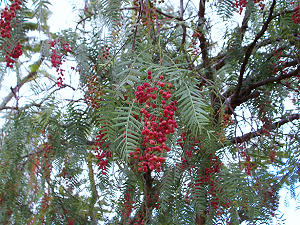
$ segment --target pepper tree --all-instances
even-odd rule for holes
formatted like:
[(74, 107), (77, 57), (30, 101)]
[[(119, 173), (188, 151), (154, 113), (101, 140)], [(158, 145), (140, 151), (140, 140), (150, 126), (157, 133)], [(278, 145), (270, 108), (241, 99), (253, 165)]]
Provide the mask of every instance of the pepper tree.
[(0, 46), (2, 78), (6, 95), (2, 97), (0, 107), (2, 118), (0, 157), (0, 221), (4, 224), (226, 224), (270, 224), (274, 217), (279, 218), (278, 206), (280, 189), (288, 187), (293, 197), (300, 174), (299, 155), (299, 20), (300, 16), (299, 3), (287, 0), (181, 0), (175, 1), (153, 0), (89, 0), (77, 2), (77, 23), (73, 28), (53, 33), (47, 23), (50, 13), (50, 2), (39, 0), (29, 1), (11, 0), (2, 2)]

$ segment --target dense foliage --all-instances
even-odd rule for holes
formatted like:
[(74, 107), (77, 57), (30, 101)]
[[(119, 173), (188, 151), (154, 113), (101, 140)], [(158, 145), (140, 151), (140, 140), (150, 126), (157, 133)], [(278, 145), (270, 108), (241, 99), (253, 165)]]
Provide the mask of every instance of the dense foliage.
[(153, 0), (82, 0), (84, 7), (78, 10), (77, 27), (57, 33), (51, 33), (47, 21), (50, 15), (49, 2), (42, 0), (1, 0), (0, 45), (2, 93), (0, 107), (2, 118), (0, 156), (0, 224), (162, 224), (271, 224), (274, 217), (281, 217), (277, 211), (279, 198), (278, 192), (287, 186), (293, 195), (300, 176), (299, 125), (299, 55), (300, 37), (299, 28), (300, 16), (299, 3), (288, 0), (181, 0), (175, 1)]

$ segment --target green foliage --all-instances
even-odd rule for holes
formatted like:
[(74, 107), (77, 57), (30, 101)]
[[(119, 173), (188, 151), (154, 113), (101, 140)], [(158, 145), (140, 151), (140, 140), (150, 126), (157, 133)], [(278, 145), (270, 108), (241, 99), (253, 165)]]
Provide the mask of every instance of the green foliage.
[[(300, 152), (299, 147), (299, 25), (295, 21), (297, 3), (291, 4), (286, 1), (260, 1), (265, 7), (251, 0), (244, 6), (234, 6), (235, 1), (224, 0), (200, 1), (196, 5), (191, 1), (182, 1), (182, 6), (161, 1), (96, 0), (86, 1), (83, 9), (78, 9), (78, 22), (76, 28), (51, 34), (47, 21), (51, 13), (51, 1), (34, 0), (25, 2), (12, 21), (11, 38), (0, 38), (0, 92), (8, 95), (1, 98), (0, 109), (2, 118), (0, 142), (0, 224), (151, 224), (155, 225), (176, 224), (195, 224), (199, 225), (220, 224), (271, 224), (273, 216), (281, 223), (278, 207), (280, 189), (289, 188), (292, 197), (296, 198), (298, 193)], [(22, 46), (22, 57), (13, 58), (13, 68), (6, 69), (7, 56), (19, 40)], [(156, 86), (153, 91), (144, 87), (147, 98), (146, 102), (139, 101), (136, 90), (146, 83)], [(53, 39), (70, 45), (70, 51), (50, 44)], [(154, 113), (157, 118), (141, 115), (144, 109)], [(62, 77), (63, 85), (57, 86), (58, 76)], [(9, 0), (0, 2), (9, 6)], [(161, 170), (151, 169), (153, 165)], [(167, 107), (170, 102), (174, 108)]]
[(187, 130), (190, 130), (195, 138), (199, 136), (204, 128), (209, 122), (208, 118), (209, 108), (204, 102), (203, 95), (196, 86), (189, 82), (179, 82), (178, 89), (176, 93), (176, 97), (178, 100), (178, 107), (180, 111), (180, 115), (181, 119)]
[(113, 140), (116, 139), (115, 140), (112, 144), (116, 146), (115, 150), (118, 156), (119, 156), (127, 161), (127, 157), (129, 152), (133, 151), (139, 146), (140, 142), (140, 133), (142, 129), (142, 124), (137, 120), (133, 117), (133, 114), (139, 114), (139, 108), (135, 106), (135, 105), (134, 101), (127, 107), (118, 107), (115, 112), (116, 116), (112, 122), (111, 127), (118, 132), (116, 138), (112, 138)]

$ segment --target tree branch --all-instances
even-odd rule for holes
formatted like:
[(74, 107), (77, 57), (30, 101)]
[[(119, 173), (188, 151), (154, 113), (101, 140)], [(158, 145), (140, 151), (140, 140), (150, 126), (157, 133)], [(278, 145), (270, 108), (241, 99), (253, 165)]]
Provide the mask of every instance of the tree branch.
[(297, 68), (297, 69), (289, 73), (283, 74), (277, 77), (272, 77), (255, 83), (251, 85), (250, 84), (248, 90), (252, 90), (267, 84), (280, 81), (284, 79), (285, 79), (299, 75), (300, 67), (299, 65)]
[[(183, 21), (184, 20), (180, 17), (176, 17), (163, 12), (163, 11), (160, 10), (156, 8), (154, 8), (155, 11), (160, 14), (170, 19), (174, 19), (179, 21)], [(138, 10), (141, 8), (139, 7), (127, 7), (123, 8), (120, 8), (120, 10)]]
[(154, 180), (151, 175), (151, 171), (149, 169), (147, 172), (142, 174), (141, 177), (143, 185), (143, 189), (144, 201), (136, 212), (134, 217), (129, 224), (131, 225), (135, 224), (135, 220), (136, 221), (138, 217), (140, 220), (145, 222), (147, 225), (152, 215), (152, 212), (154, 208), (154, 203), (153, 205), (154, 199), (154, 195), (156, 192), (154, 185), (153, 187), (153, 182)]
[(25, 77), (13, 88), (11, 88), (11, 91), (8, 96), (4, 99), (0, 105), (0, 109), (4, 109), (6, 108), (6, 104), (14, 97), (16, 92), (26, 83), (32, 79), (37, 73), (35, 72), (31, 72), (33, 73), (30, 73)]
[[(262, 86), (272, 83), (276, 82), (280, 82), (282, 80), (293, 77), (299, 76), (300, 66), (298, 66), (297, 69), (289, 73), (283, 74), (279, 76), (275, 77), (271, 77), (261, 81), (251, 84), (247, 87), (245, 87), (241, 92), (241, 96), (243, 97), (239, 97), (233, 98), (233, 96), (228, 97), (225, 101), (225, 104), (231, 108), (228, 107), (228, 111), (227, 113), (231, 114), (234, 109), (241, 104), (249, 100), (250, 99), (255, 98), (259, 96), (259, 92), (257, 91), (252, 91)], [(286, 63), (288, 64), (293, 64), (293, 66), (295, 62), (291, 62)]]
[[(197, 28), (200, 33), (199, 39), (200, 43), (201, 53), (203, 62), (203, 66), (206, 70), (209, 65), (208, 50), (207, 46), (208, 46), (206, 38), (204, 34), (201, 30), (201, 25), (202, 27), (205, 22), (205, 17), (204, 19), (205, 13), (205, 0), (200, 0), (199, 5), (199, 9), (198, 13), (199, 21), (197, 27)], [(212, 78), (208, 76), (207, 78), (210, 79)]]
[(87, 157), (88, 173), (88, 175), (90, 183), (90, 187), (92, 195), (90, 200), (89, 207), (89, 214), (91, 219), (93, 223), (93, 224), (97, 224), (97, 220), (95, 215), (94, 208), (99, 196), (97, 191), (96, 184), (94, 176), (94, 173), (92, 161), (92, 156), (90, 153)]
[[(231, 143), (233, 143), (233, 144), (246, 142), (250, 140), (252, 138), (263, 135), (266, 129), (267, 128), (262, 128), (260, 129), (256, 130), (258, 131), (250, 132), (248, 133), (239, 137), (233, 138), (231, 139)], [(281, 126), (289, 122), (291, 122), (300, 118), (300, 114), (292, 114), (286, 118), (282, 119), (281, 120), (274, 123), (268, 126), (268, 131), (273, 130), (280, 127)]]
[(42, 103), (30, 103), (32, 104), (28, 104), (23, 107), (19, 107), (11, 106), (13, 107), (7, 106), (5, 106), (1, 108), (0, 107), (0, 111), (5, 110), (9, 110), (7, 109), (12, 110), (22, 110), (27, 109), (33, 106), (37, 107), (41, 107)]
[(36, 69), (35, 70), (31, 72), (19, 82), (17, 84), (14, 88), (11, 88), (11, 91), (2, 102), (0, 105), (0, 109), (6, 109), (6, 106), (9, 101), (14, 97), (16, 92), (26, 83), (30, 81), (37, 75), (37, 71), (40, 66), (42, 63), (44, 59), (44, 57), (41, 57), (41, 59), (33, 65), (37, 65)]
[(243, 76), (245, 72), (246, 68), (246, 66), (248, 63), (250, 57), (254, 48), (255, 47), (257, 42), (263, 35), (267, 29), (269, 24), (270, 23), (272, 19), (272, 15), (275, 7), (276, 1), (277, 0), (273, 0), (272, 4), (270, 8), (268, 18), (264, 24), (260, 31), (255, 37), (253, 41), (248, 47), (246, 50), (244, 59), (240, 69), (240, 74), (238, 79), (238, 83), (236, 89), (236, 90), (233, 96), (235, 98), (239, 95), (242, 85), (243, 80)]
[[(245, 14), (243, 19), (241, 29), (240, 27), (241, 39), (243, 39), (247, 28), (248, 28), (248, 22), (250, 18), (250, 16), (252, 12), (252, 11), (250, 7), (246, 7), (246, 9)], [(249, 3), (248, 1), (247, 6)]]
[[(218, 71), (219, 70), (225, 65), (226, 61), (227, 58), (230, 53), (226, 52), (228, 53), (220, 53), (216, 56), (210, 59), (216, 62), (213, 67)], [(279, 38), (279, 37), (275, 39), (268, 39), (262, 40), (262, 41), (257, 43), (255, 47), (258, 49), (265, 46), (273, 43), (274, 42), (278, 42), (282, 41), (282, 38)], [(250, 46), (245, 46), (244, 48), (243, 46), (243, 51), (247, 51), (245, 50)]]
[(165, 13), (156, 8), (155, 7), (155, 11), (160, 14), (170, 19), (174, 19), (179, 21), (183, 21), (183, 18), (179, 17), (176, 17)]
[[(183, 32), (182, 36), (181, 47), (183, 47), (185, 43), (186, 39), (186, 28), (185, 24), (180, 25), (182, 26)], [(184, 9), (183, 2), (183, 1), (184, 0), (180, 0), (180, 17), (183, 22)]]

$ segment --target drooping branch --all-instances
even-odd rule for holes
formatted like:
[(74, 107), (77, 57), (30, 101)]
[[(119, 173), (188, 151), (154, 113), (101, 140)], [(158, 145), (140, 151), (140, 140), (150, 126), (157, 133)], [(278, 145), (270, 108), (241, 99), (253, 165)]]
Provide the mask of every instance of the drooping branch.
[[(257, 137), (263, 135), (266, 129), (267, 128), (261, 128), (256, 131), (252, 132), (250, 132), (241, 136), (234, 138), (231, 139), (231, 143), (235, 144), (237, 143), (241, 143), (249, 141), (252, 138)], [(281, 119), (281, 120), (269, 125), (268, 128), (269, 131), (274, 130), (287, 123), (295, 120), (300, 119), (300, 114), (292, 114), (287, 117), (288, 118)]]

